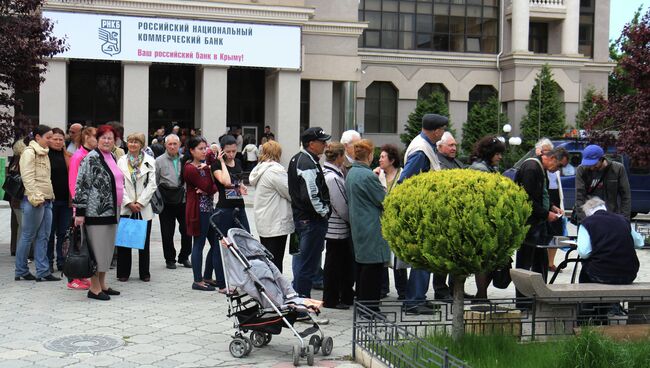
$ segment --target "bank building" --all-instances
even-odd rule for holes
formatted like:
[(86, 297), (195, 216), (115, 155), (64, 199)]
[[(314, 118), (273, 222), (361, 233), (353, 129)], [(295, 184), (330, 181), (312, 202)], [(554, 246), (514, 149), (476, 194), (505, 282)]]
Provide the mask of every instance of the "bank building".
[(397, 143), (409, 113), (415, 109), (417, 98), (438, 91), (444, 93), (455, 129), (459, 133), (472, 105), (497, 95), (516, 133), (537, 74), (544, 63), (548, 63), (561, 90), (568, 124), (572, 123), (588, 87), (607, 93), (607, 76), (613, 65), (608, 59), (610, 0), (237, 0), (227, 1), (195, 0), (47, 0), (42, 13), (54, 22), (54, 34), (67, 39), (69, 50), (51, 59), (40, 92), (23, 96), (27, 102), (21, 112), (33, 121), (63, 128), (74, 122), (96, 125), (110, 121), (122, 121), (126, 132), (151, 132), (161, 126), (178, 125), (183, 128), (199, 127), (208, 141), (214, 141), (232, 125), (242, 126), (243, 134), (259, 138), (267, 124), (285, 149), (284, 164), (299, 147), (299, 132), (307, 126), (320, 126), (337, 138), (345, 129), (356, 128), (377, 144)]

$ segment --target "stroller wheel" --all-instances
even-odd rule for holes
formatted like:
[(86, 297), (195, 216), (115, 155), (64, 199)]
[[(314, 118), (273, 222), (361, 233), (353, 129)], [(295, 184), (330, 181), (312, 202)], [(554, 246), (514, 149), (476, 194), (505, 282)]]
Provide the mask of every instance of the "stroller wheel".
[(241, 358), (247, 355), (248, 350), (247, 343), (241, 338), (234, 338), (229, 345), (229, 350), (232, 356), (236, 358)]
[(267, 345), (271, 342), (272, 338), (272, 334), (268, 333), (266, 333), (266, 340), (265, 345)]
[(305, 350), (306, 355), (307, 359), (307, 363), (310, 367), (311, 366), (314, 364), (314, 354), (315, 354), (313, 346), (309, 345), (308, 345)]
[(242, 336), (242, 339), (245, 341), (247, 348), (245, 355), (249, 355), (253, 348), (253, 344), (251, 340), (247, 337), (246, 336)]
[(323, 356), (327, 356), (330, 355), (333, 349), (333, 341), (332, 337), (328, 337), (325, 337), (322, 344), (322, 350), (321, 352)]
[(309, 345), (311, 345), (314, 354), (318, 354), (319, 351), (321, 347), (322, 342), (320, 336), (316, 335), (312, 335), (309, 341)]
[(260, 331), (252, 331), (250, 335), (250, 340), (251, 340), (254, 347), (259, 348), (260, 348), (266, 345), (271, 340), (267, 338), (266, 334)]
[(300, 365), (301, 351), (301, 346), (299, 345), (295, 345), (294, 344), (292, 353), (293, 361), (293, 365), (297, 367), (298, 366)]

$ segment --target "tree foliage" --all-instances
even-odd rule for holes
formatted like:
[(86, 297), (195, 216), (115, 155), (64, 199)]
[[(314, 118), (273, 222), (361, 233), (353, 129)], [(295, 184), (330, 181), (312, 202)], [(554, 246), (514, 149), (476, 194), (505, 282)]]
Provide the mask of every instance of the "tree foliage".
[(14, 116), (13, 111), (16, 107), (20, 108), (23, 102), (16, 98), (16, 91), (29, 92), (37, 91), (40, 84), (44, 79), (42, 75), (45, 73), (47, 64), (46, 58), (51, 57), (58, 53), (65, 51), (66, 47), (64, 40), (58, 39), (52, 35), (53, 24), (47, 19), (41, 17), (40, 10), (43, 4), (44, 0), (0, 0), (0, 87), (0, 146), (8, 146), (12, 139)]
[[(617, 63), (613, 70), (608, 77), (608, 98), (611, 99), (621, 96), (635, 93), (635, 90), (626, 77), (624, 79), (625, 72), (618, 63), (623, 58), (622, 46), (628, 42), (628, 37), (623, 33), (617, 40), (610, 42), (609, 49), (609, 56), (611, 61)], [(633, 27), (638, 24), (641, 14), (642, 6), (639, 6), (634, 15), (629, 25)]]
[(619, 40), (622, 53), (617, 65), (613, 73), (616, 79), (631, 86), (633, 92), (614, 96), (608, 101), (603, 100), (599, 102), (603, 110), (595, 115), (586, 125), (590, 140), (604, 145), (615, 144), (618, 150), (627, 154), (640, 165), (650, 165), (650, 108), (650, 8), (637, 23), (633, 22), (626, 25)]
[[(416, 109), (411, 113), (410, 113), (406, 124), (404, 126), (406, 132), (400, 135), (400, 139), (407, 147), (413, 139), (421, 132), (423, 115), (433, 113), (441, 115), (449, 118), (449, 112), (446, 100), (445, 95), (439, 92), (433, 92), (427, 99), (421, 99), (417, 101)], [(451, 120), (448, 125), (451, 127)]]
[(605, 100), (603, 93), (598, 92), (592, 87), (590, 87), (585, 94), (582, 105), (575, 118), (576, 128), (581, 129), (585, 129), (585, 124), (589, 121), (599, 112), (603, 110), (603, 107), (601, 102)]
[[(414, 267), (440, 273), (448, 273), (455, 276), (454, 310), (463, 310), (462, 304), (464, 279), (469, 275), (493, 270), (506, 264), (514, 252), (522, 243), (528, 228), (526, 221), (532, 210), (526, 192), (511, 180), (503, 176), (471, 170), (456, 169), (422, 173), (408, 179), (391, 191), (384, 201), (384, 211), (381, 221), (383, 235), (396, 255)], [(454, 332), (462, 334), (462, 313), (454, 313)]]
[(491, 97), (486, 103), (478, 103), (473, 106), (469, 113), (467, 121), (463, 125), (463, 137), (461, 147), (464, 153), (468, 154), (472, 152), (473, 146), (480, 138), (490, 134), (499, 134), (503, 125), (508, 123), (508, 119), (506, 114), (500, 112), (500, 103), (496, 97)]
[(527, 115), (523, 117), (521, 122), (522, 140), (523, 140), (522, 147), (526, 150), (532, 148), (537, 140), (542, 137), (559, 137), (563, 135), (566, 130), (564, 106), (560, 96), (561, 90), (559, 86), (553, 79), (553, 75), (549, 66), (545, 63), (537, 76), (535, 85), (531, 91), (529, 102), (526, 107)]

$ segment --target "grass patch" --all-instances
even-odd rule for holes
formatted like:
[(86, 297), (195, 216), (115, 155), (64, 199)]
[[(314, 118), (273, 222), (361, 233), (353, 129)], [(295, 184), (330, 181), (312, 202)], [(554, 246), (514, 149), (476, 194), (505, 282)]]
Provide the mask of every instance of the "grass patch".
[[(456, 344), (449, 335), (436, 335), (426, 338), (433, 345), (440, 348), (448, 348), (450, 353), (468, 363), (473, 368), (494, 368), (507, 367), (530, 368), (546, 368), (550, 367), (567, 368), (645, 368), (650, 367), (650, 341), (624, 342), (616, 342), (587, 327), (580, 336), (573, 336), (547, 342), (520, 343), (515, 337), (497, 335), (487, 336), (467, 335)], [(399, 349), (408, 355), (414, 348), (414, 343), (405, 343)]]

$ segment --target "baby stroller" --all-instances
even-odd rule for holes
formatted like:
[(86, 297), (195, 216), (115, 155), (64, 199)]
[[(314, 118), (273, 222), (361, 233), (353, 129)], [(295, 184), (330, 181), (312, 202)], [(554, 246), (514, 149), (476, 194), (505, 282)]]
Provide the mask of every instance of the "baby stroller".
[[(308, 365), (313, 365), (314, 357), (319, 351), (325, 356), (329, 355), (333, 348), (333, 339), (324, 335), (320, 327), (310, 314), (319, 314), (319, 304), (307, 299), (300, 298), (277, 268), (271, 261), (273, 257), (267, 249), (245, 230), (238, 228), (230, 228), (226, 238), (217, 227), (216, 219), (223, 214), (218, 209), (210, 218), (211, 225), (217, 233), (220, 241), (223, 239), (221, 250), (227, 293), (228, 307), (228, 317), (232, 317), (236, 331), (229, 346), (232, 357), (243, 358), (251, 352), (253, 347), (260, 348), (269, 344), (273, 335), (281, 334), (282, 328), (289, 328), (300, 343), (293, 346), (293, 364), (298, 367), (301, 358), (306, 358)], [(293, 325), (301, 313), (310, 320), (311, 326), (299, 333)], [(309, 344), (304, 341), (310, 335)], [(250, 330), (250, 338), (246, 335)], [(242, 227), (235, 217), (235, 221)]]

